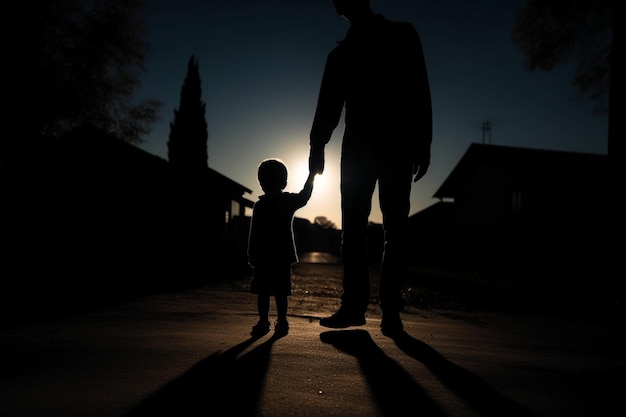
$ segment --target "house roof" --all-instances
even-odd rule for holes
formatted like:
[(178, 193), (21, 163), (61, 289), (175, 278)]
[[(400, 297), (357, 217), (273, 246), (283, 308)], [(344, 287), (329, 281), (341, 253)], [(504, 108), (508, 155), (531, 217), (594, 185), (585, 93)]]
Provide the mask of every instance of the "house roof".
[(564, 181), (569, 183), (580, 181), (586, 182), (606, 179), (608, 160), (607, 155), (547, 150), (486, 144), (472, 143), (450, 174), (434, 194), (433, 198), (455, 198), (463, 189), (469, 179), (482, 167), (489, 164), (495, 164), (506, 169), (516, 177), (518, 181), (526, 183), (531, 182)]
[[(156, 172), (163, 173), (170, 169), (168, 162), (164, 159), (154, 155), (90, 125), (84, 125), (74, 130), (62, 138), (62, 148), (57, 147), (57, 151), (61, 149), (67, 158), (70, 154), (73, 160), (77, 160), (89, 165), (109, 166), (114, 170), (128, 169), (149, 171), (153, 176)], [(206, 171), (206, 178), (213, 184), (228, 192), (233, 198), (238, 200), (251, 208), (254, 202), (241, 196), (245, 193), (252, 193), (251, 189), (240, 184), (217, 171), (209, 167)], [(112, 166), (111, 161), (116, 161)]]
[(51, 152), (62, 164), (80, 164), (90, 167), (97, 167), (101, 169), (108, 166), (110, 170), (130, 169), (138, 169), (167, 170), (167, 161), (143, 150), (89, 124), (85, 124), (78, 127), (67, 134), (57, 139), (51, 139), (45, 142), (47, 146), (47, 152)]
[(455, 207), (454, 203), (442, 201), (439, 201), (425, 208), (409, 217), (409, 227), (416, 229), (422, 232), (428, 231), (431, 232), (445, 233), (447, 229), (453, 224), (452, 218), (453, 219)]
[(244, 192), (248, 193), (252, 193), (252, 190), (238, 183), (224, 175), (213, 169), (208, 167), (209, 176), (220, 181), (228, 184), (238, 190), (242, 195)]

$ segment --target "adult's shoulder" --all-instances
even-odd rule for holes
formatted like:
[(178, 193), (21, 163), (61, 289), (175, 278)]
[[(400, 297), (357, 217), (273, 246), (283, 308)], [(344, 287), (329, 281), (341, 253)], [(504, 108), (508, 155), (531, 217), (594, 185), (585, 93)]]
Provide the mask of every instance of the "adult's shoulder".
[(405, 21), (400, 21), (385, 19), (385, 24), (391, 29), (398, 32), (413, 33), (417, 33), (415, 26), (411, 22)]
[(328, 56), (328, 60), (335, 60), (340, 59), (340, 57), (344, 55), (347, 47), (345, 40), (341, 40), (343, 41), (338, 41), (336, 46), (329, 51)]
[(388, 40), (391, 42), (402, 44), (406, 44), (408, 43), (412, 45), (421, 44), (421, 40), (417, 30), (415, 26), (410, 22), (406, 21), (402, 21), (386, 20)]

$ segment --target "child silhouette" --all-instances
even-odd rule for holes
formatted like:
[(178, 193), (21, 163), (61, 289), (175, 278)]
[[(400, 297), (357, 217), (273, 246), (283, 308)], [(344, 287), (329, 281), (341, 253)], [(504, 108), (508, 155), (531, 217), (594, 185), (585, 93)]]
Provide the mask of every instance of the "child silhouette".
[(259, 320), (252, 328), (251, 335), (257, 337), (267, 334), (270, 328), (269, 315), (271, 295), (276, 300), (277, 320), (275, 326), (275, 335), (285, 335), (290, 331), (287, 319), (288, 299), (292, 292), (291, 283), (292, 265), (298, 261), (293, 232), (293, 218), (296, 211), (307, 204), (313, 191), (314, 174), (310, 172), (302, 190), (298, 193), (284, 192), (287, 182), (288, 173), (286, 165), (278, 158), (270, 158), (262, 161), (258, 168), (258, 181), (265, 194), (260, 196), (254, 207), (249, 231), (248, 252), (249, 263), (253, 270), (250, 291), (257, 295), (257, 305)]

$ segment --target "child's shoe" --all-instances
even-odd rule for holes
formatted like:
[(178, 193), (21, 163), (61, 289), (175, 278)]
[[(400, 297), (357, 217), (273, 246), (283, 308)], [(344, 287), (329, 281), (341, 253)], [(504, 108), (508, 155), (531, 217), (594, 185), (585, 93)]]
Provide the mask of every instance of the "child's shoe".
[(263, 321), (259, 320), (259, 322), (253, 326), (251, 332), (250, 331), (251, 336), (256, 337), (260, 337), (268, 333), (270, 329), (270, 322), (268, 321)]
[(288, 334), (289, 330), (289, 325), (287, 321), (288, 320), (278, 320), (275, 325), (275, 335), (279, 336), (283, 336)]

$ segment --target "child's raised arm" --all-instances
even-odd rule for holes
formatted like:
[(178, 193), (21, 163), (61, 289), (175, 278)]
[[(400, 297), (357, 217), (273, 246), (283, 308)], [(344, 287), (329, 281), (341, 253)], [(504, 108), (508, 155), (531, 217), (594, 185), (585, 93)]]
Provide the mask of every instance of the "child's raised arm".
[(312, 194), (314, 183), (315, 176), (316, 174), (309, 170), (309, 174), (303, 187), (303, 188), (299, 194), (307, 201), (309, 200)]

